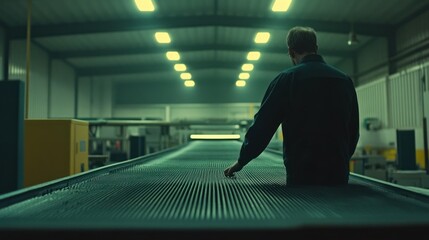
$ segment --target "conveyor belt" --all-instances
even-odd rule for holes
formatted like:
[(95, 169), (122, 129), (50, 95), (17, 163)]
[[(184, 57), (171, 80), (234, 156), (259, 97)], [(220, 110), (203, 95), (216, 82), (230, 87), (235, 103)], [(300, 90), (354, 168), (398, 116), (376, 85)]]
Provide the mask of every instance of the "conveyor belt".
[(136, 159), (100, 168), (81, 174), (0, 196), (0, 235), (2, 239), (19, 239), (41, 237), (49, 239), (164, 239), (168, 237), (178, 239), (262, 239), (274, 238), (274, 234), (284, 234), (284, 239), (403, 239), (405, 235), (415, 236), (429, 233), (429, 197), (391, 184), (385, 184), (352, 174), (349, 186), (339, 187), (285, 187), (285, 173), (281, 155), (267, 150), (237, 174), (237, 179), (224, 178), (223, 170), (236, 160), (240, 147), (240, 141), (193, 141), (186, 145)]

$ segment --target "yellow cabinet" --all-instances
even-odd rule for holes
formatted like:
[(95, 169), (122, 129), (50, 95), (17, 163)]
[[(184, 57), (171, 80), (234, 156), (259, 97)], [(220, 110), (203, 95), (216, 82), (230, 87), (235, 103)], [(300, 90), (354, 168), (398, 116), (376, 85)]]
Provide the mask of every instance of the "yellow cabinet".
[(25, 187), (49, 181), (68, 176), (88, 170), (88, 122), (74, 119), (29, 119), (25, 120), (24, 163), (24, 185)]

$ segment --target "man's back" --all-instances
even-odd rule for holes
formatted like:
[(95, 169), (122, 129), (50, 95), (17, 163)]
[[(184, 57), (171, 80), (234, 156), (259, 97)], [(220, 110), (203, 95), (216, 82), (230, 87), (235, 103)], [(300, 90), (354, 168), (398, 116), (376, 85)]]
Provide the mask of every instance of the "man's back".
[(287, 36), (288, 54), (294, 66), (277, 75), (267, 88), (259, 109), (245, 135), (238, 159), (234, 164), (224, 170), (225, 176), (230, 177), (258, 156), (266, 147), (281, 123), (284, 139), (284, 156), (288, 185), (335, 185), (348, 183), (350, 158), (354, 152), (359, 138), (359, 118), (357, 98), (352, 80), (344, 73), (326, 64), (321, 56), (316, 53), (318, 48), (316, 33), (313, 28), (297, 26), (289, 30)]
[(357, 141), (359, 128), (358, 124), (358, 109), (355, 90), (351, 79), (343, 73), (325, 63), (319, 55), (310, 55), (305, 57), (301, 63), (283, 73), (282, 81), (287, 81), (281, 86), (286, 86), (284, 97), (285, 114), (282, 124), (284, 140), (284, 153), (288, 184), (340, 184), (347, 183), (349, 172), (349, 160), (355, 149)]

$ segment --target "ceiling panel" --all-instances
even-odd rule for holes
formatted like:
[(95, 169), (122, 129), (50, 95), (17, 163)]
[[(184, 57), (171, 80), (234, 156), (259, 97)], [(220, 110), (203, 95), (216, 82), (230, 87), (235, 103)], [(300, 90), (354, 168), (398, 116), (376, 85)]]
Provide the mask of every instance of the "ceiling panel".
[[(259, 50), (262, 54), (261, 59), (255, 63), (255, 69), (252, 73), (251, 80), (269, 79), (269, 76), (291, 65), (286, 46), (286, 35), (289, 28), (295, 25), (309, 25), (315, 28), (318, 34), (319, 51), (329, 63), (335, 64), (346, 59), (351, 59), (363, 46), (381, 37), (385, 39), (395, 25), (419, 11), (429, 8), (429, 0), (295, 0), (287, 13), (273, 13), (270, 9), (273, 0), (154, 0), (157, 10), (152, 13), (143, 13), (138, 11), (133, 0), (32, 0), (32, 40), (46, 50), (53, 57), (67, 60), (80, 75), (128, 80), (148, 81), (180, 79), (178, 73), (174, 71), (172, 62), (167, 61), (165, 55), (166, 51), (175, 50), (181, 54), (181, 62), (187, 64), (196, 81), (203, 79), (209, 81), (220, 79), (227, 81), (235, 81), (242, 64), (247, 62), (246, 55), (250, 50)], [(0, 0), (0, 25), (6, 27), (13, 39), (25, 39), (27, 18), (27, 0)], [(164, 45), (156, 43), (153, 35), (158, 31), (168, 31), (173, 42)], [(254, 43), (255, 34), (260, 31), (267, 31), (271, 33), (270, 41), (266, 44), (261, 45)], [(348, 46), (347, 42), (353, 23), (360, 44)]]
[(38, 38), (35, 40), (50, 51), (63, 51), (70, 50), (68, 51), (79, 50), (77, 51), (86, 50), (118, 49), (125, 48), (136, 47), (142, 47), (146, 48), (150, 47), (154, 48), (159, 47), (155, 40), (154, 35), (156, 31), (135, 31), (131, 32), (117, 32), (105, 33), (89, 34), (65, 36)]

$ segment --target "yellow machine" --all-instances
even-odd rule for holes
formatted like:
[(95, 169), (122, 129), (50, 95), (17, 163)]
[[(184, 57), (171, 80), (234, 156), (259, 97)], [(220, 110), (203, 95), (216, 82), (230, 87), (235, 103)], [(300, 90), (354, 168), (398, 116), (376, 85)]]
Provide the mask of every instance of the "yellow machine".
[(25, 143), (24, 147), (25, 151), (24, 158), (25, 158), (24, 169), (24, 186), (26, 187), (83, 172), (88, 170), (88, 122), (74, 119), (30, 119), (25, 121)]

